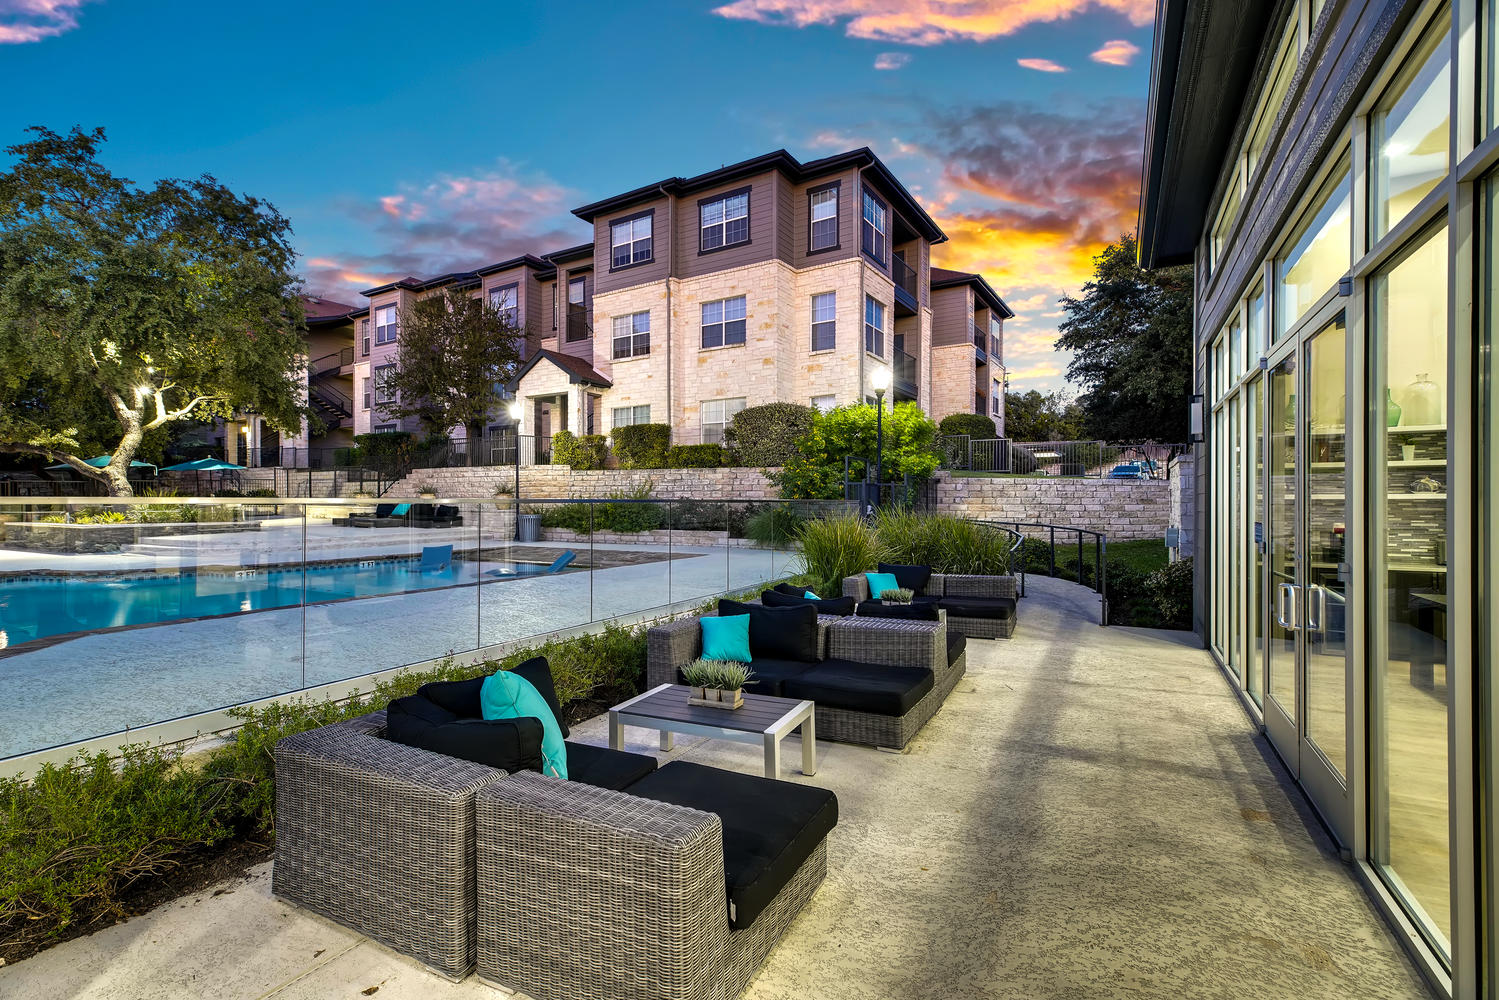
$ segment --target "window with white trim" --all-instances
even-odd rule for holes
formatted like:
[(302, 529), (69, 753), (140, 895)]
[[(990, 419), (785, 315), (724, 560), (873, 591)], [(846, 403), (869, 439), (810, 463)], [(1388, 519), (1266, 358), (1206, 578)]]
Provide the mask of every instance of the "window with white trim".
[(746, 296), (740, 296), (733, 298), (701, 303), (701, 348), (707, 348), (744, 344), (746, 339)]
[(611, 268), (616, 269), (653, 260), (653, 214), (649, 212), (612, 222), (610, 227), (611, 237)]
[(725, 432), (735, 415), (746, 408), (747, 398), (734, 398), (703, 401), (700, 405), (701, 435), (701, 443), (720, 443), (724, 440)]
[(865, 348), (867, 352), (881, 358), (884, 356), (884, 337), (885, 307), (883, 303), (871, 296), (866, 296), (865, 339)]
[(815, 352), (836, 349), (836, 292), (831, 291), (814, 295), (811, 299), (811, 350)]
[(831, 394), (811, 397), (811, 407), (825, 413), (830, 411), (836, 407), (836, 396)]
[(388, 305), (377, 308), (374, 313), (375, 323), (375, 344), (381, 344), (393, 343), (397, 338), (397, 311), (395, 305)]
[(519, 327), (518, 284), (511, 284), (494, 288), (489, 291), (490, 304), (505, 324), (513, 329)]
[(888, 208), (884, 202), (872, 193), (869, 189), (865, 188), (863, 194), (861, 246), (864, 252), (884, 266), (888, 247)]
[(648, 355), (650, 351), (650, 311), (643, 311), (621, 316), (612, 317), (612, 335), (613, 343), (612, 358), (616, 360)]
[(650, 404), (628, 406), (612, 408), (612, 427), (619, 427), (650, 423)]
[(808, 195), (809, 205), (809, 252), (835, 248), (839, 244), (838, 221), (838, 204), (839, 188), (836, 184), (810, 191)]
[(379, 404), (395, 402), (397, 394), (389, 382), (397, 367), (393, 364), (376, 367), (374, 371), (375, 393), (375, 402)]
[(747, 188), (725, 194), (716, 198), (700, 202), (700, 251), (714, 250), (750, 242), (749, 217), (749, 200), (750, 190)]

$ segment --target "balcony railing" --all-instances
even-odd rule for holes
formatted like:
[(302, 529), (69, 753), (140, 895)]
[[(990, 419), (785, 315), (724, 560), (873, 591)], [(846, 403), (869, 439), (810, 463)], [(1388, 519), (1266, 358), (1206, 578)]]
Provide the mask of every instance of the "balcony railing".
[(918, 276), (916, 270), (906, 263), (902, 258), (894, 256), (891, 262), (891, 274), (895, 285), (897, 301), (914, 310), (917, 306), (919, 301), (918, 288)]
[(894, 349), (892, 357), (893, 386), (897, 396), (914, 399), (917, 395), (918, 369), (917, 358), (901, 349)]
[(592, 334), (591, 326), (588, 321), (588, 312), (585, 306), (578, 304), (569, 304), (566, 327), (566, 342), (575, 342), (590, 339)]
[(981, 393), (976, 393), (974, 399), (974, 413), (981, 415), (988, 415), (987, 401), (987, 397)]

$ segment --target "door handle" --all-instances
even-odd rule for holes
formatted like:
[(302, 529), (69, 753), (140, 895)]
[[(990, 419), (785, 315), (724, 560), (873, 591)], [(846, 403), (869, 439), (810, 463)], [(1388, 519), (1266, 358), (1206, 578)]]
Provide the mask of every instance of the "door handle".
[(1279, 626), (1288, 630), (1296, 630), (1300, 627), (1296, 620), (1296, 596), (1297, 588), (1291, 583), (1278, 583), (1277, 595), (1276, 619)]
[(1325, 633), (1327, 600), (1326, 591), (1323, 587), (1316, 585), (1311, 585), (1308, 591), (1307, 630), (1319, 633)]

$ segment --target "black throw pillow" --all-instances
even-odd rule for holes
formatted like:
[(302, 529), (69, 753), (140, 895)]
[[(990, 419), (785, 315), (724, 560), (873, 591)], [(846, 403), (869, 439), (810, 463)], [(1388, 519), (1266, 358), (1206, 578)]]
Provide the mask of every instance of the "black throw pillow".
[(551, 709), (564, 739), (571, 734), (555, 691), (554, 681), (548, 660), (543, 655), (528, 659), (512, 669), (514, 673), (528, 681), (536, 688)]
[(749, 615), (749, 638), (752, 657), (809, 662), (818, 661), (817, 610), (810, 602), (794, 607), (769, 607), (721, 599), (718, 606), (719, 616)]
[(910, 589), (917, 595), (923, 594), (932, 574), (931, 566), (921, 565), (910, 565), (888, 564), (882, 562), (877, 565), (878, 572), (893, 574), (900, 588)]
[(807, 588), (803, 587), (799, 587), (783, 582), (776, 585), (773, 589), (777, 592), (787, 596), (804, 597)]
[[(485, 675), (466, 680), (430, 682), (420, 687), (417, 693), (459, 718), (482, 719), (481, 691)], [(571, 735), (556, 695), (548, 660), (544, 657), (534, 657), (513, 668), (515, 673), (532, 684), (551, 708), (564, 738)]]
[(800, 596), (794, 596), (773, 590), (765, 590), (761, 596), (762, 604), (768, 607), (790, 607), (804, 605), (812, 605), (820, 615), (850, 616), (855, 613), (856, 600), (851, 597), (815, 600)]
[(528, 717), (499, 720), (488, 720), (458, 717), (418, 694), (392, 701), (387, 708), (387, 734), (392, 741), (432, 752), (497, 768), (512, 773), (524, 770), (542, 771), (541, 747), (543, 728), (540, 720)]
[(936, 604), (926, 603), (898, 605), (889, 605), (873, 600), (859, 603), (857, 613), (859, 617), (874, 618), (886, 618), (936, 622), (940, 620), (939, 609)]

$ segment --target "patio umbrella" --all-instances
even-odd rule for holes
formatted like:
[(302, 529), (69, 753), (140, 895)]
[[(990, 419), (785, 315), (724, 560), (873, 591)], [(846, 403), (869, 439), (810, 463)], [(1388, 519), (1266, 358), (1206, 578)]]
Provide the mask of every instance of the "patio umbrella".
[[(104, 468), (110, 463), (112, 455), (100, 455), (85, 461), (85, 464), (95, 468)], [(158, 469), (152, 464), (133, 460), (129, 463), (131, 468), (147, 468)], [(73, 468), (64, 462), (46, 467), (49, 470), (63, 470)]]
[(163, 467), (162, 471), (221, 471), (242, 470), (246, 467), (213, 458), (205, 458)]

